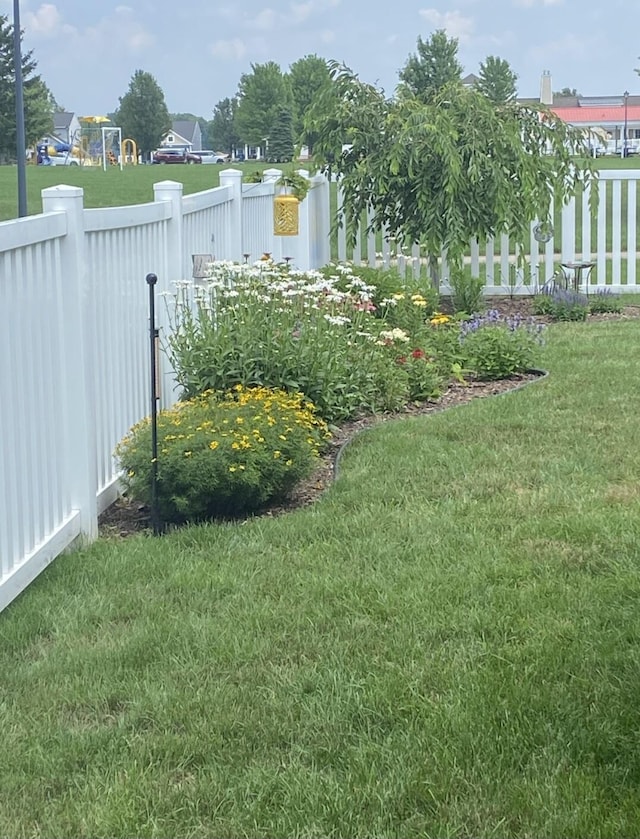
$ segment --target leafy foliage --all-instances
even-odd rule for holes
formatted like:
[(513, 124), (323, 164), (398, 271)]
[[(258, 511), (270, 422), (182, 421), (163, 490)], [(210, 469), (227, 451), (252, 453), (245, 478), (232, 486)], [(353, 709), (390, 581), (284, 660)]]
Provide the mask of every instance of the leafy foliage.
[(584, 294), (568, 289), (557, 289), (547, 293), (537, 294), (533, 302), (533, 309), (534, 313), (548, 316), (555, 321), (584, 321), (589, 313), (589, 298)]
[(283, 108), (278, 113), (273, 124), (267, 149), (267, 157), (270, 162), (290, 162), (294, 155), (294, 144), (293, 137), (292, 118), (290, 110)]
[(485, 309), (483, 294), (484, 294), (484, 282), (482, 278), (472, 276), (470, 269), (453, 268), (449, 280), (451, 288), (451, 301), (454, 312), (472, 315)]
[[(161, 519), (166, 523), (178, 523), (241, 515), (257, 510), (269, 501), (285, 497), (300, 479), (311, 472), (314, 461), (329, 435), (326, 425), (316, 417), (314, 407), (300, 394), (289, 394), (264, 388), (245, 388), (239, 386), (224, 395), (205, 393), (159, 414), (158, 421), (157, 497)], [(117, 447), (116, 454), (125, 475), (124, 480), (131, 497), (144, 503), (151, 502), (151, 424), (147, 419), (135, 426)]]
[(140, 70), (136, 70), (130, 82), (127, 93), (119, 99), (119, 107), (116, 113), (116, 124), (120, 125), (124, 136), (135, 140), (140, 154), (149, 155), (160, 143), (164, 135), (171, 127), (170, 116), (165, 101), (164, 94), (154, 77), (150, 73)]
[(303, 392), (325, 420), (333, 422), (344, 420), (362, 411), (394, 410), (405, 403), (408, 391), (407, 379), (396, 370), (395, 360), (377, 340), (382, 326), (372, 315), (369, 289), (355, 278), (344, 293), (318, 272), (302, 274), (264, 260), (253, 266), (213, 263), (209, 286), (204, 288), (185, 283), (178, 290), (170, 316), (172, 328), (166, 349), (186, 398), (208, 390), (222, 391), (239, 384), (249, 387), (258, 385)]
[(399, 93), (417, 98), (424, 103), (430, 102), (446, 87), (461, 80), (462, 67), (457, 58), (458, 40), (454, 38), (449, 39), (444, 29), (435, 31), (426, 41), (419, 36), (417, 42), (417, 53), (410, 56), (399, 75), (400, 80)]
[(589, 310), (591, 314), (614, 313), (619, 313), (622, 309), (622, 304), (619, 296), (607, 289), (599, 289), (589, 296)]
[(484, 316), (478, 315), (460, 324), (460, 341), (462, 348), (464, 366), (480, 380), (496, 380), (509, 377), (516, 373), (525, 371), (534, 367), (539, 356), (543, 327), (532, 320), (522, 318), (518, 316), (503, 318), (496, 310), (491, 310)]
[(506, 60), (493, 56), (488, 56), (486, 60), (480, 65), (479, 78), (477, 89), (496, 105), (512, 102), (516, 99), (517, 91), (516, 87), (517, 77)]
[(532, 218), (549, 218), (551, 198), (561, 204), (595, 173), (588, 158), (577, 165), (572, 152), (583, 148), (583, 136), (544, 108), (511, 103), (497, 107), (479, 92), (454, 82), (441, 89), (427, 102), (408, 96), (389, 102), (377, 88), (363, 83), (347, 68), (333, 65), (338, 104), (330, 115), (320, 101), (314, 126), (320, 135), (315, 149), (319, 164), (330, 165), (341, 177), (347, 233), (353, 243), (363, 212), (371, 210), (371, 229), (383, 228), (403, 244), (421, 243), (430, 255), (433, 282), (437, 282), (437, 261), (444, 249), (450, 265), (458, 266), (471, 238), (481, 239), (506, 233), (524, 250)]
[[(15, 160), (17, 139), (16, 128), (16, 100), (14, 54), (14, 29), (7, 16), (0, 15), (0, 160)], [(27, 145), (32, 145), (52, 130), (55, 102), (51, 93), (40, 76), (35, 74), (37, 64), (31, 51), (22, 54), (22, 67), (25, 131), (25, 138)]]
[(235, 123), (235, 117), (238, 101), (236, 97), (228, 97), (219, 101), (214, 108), (213, 118), (208, 125), (208, 131), (209, 143), (212, 148), (232, 154), (236, 149), (240, 142)]
[(270, 61), (263, 64), (251, 64), (251, 73), (246, 73), (241, 76), (238, 93), (238, 103), (235, 116), (235, 127), (241, 141), (253, 145), (263, 145), (266, 138), (270, 138), (276, 119), (283, 108), (290, 108), (292, 103), (290, 86), (288, 80), (283, 74), (277, 62)]
[(299, 146), (306, 144), (311, 155), (315, 141), (315, 134), (311, 131), (307, 131), (305, 127), (305, 119), (311, 107), (320, 95), (331, 88), (332, 82), (330, 71), (327, 62), (323, 59), (315, 55), (308, 55), (290, 65), (288, 76), (291, 89), (293, 108), (293, 131), (295, 143)]

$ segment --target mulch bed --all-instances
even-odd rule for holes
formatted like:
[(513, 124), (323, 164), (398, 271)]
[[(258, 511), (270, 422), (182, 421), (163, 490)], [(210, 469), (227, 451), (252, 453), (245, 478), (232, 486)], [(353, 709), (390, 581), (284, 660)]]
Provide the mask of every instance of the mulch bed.
[[(340, 452), (358, 433), (379, 423), (411, 415), (423, 415), (438, 412), (454, 406), (466, 404), (475, 399), (502, 394), (540, 377), (540, 373), (528, 373), (500, 381), (484, 382), (452, 383), (437, 401), (405, 406), (404, 410), (396, 413), (362, 417), (342, 424), (334, 433), (331, 443), (322, 456), (313, 474), (307, 479), (299, 483), (287, 501), (267, 506), (257, 515), (274, 517), (309, 505), (316, 501), (335, 479), (336, 465)], [(151, 530), (149, 508), (126, 497), (121, 497), (100, 516), (99, 523), (100, 534), (105, 537), (123, 538)], [(518, 313), (525, 317), (532, 316), (530, 298), (497, 298), (488, 301), (488, 307), (497, 309), (503, 316)], [(588, 321), (623, 320), (640, 317), (640, 306), (629, 306), (618, 314), (589, 315)], [(536, 318), (542, 322), (546, 318)]]

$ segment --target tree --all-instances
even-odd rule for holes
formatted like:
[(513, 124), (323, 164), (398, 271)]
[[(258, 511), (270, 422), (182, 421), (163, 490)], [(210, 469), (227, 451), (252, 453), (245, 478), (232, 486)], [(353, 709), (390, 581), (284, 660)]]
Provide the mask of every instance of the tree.
[(171, 122), (164, 95), (156, 80), (150, 73), (140, 70), (136, 70), (130, 82), (128, 91), (124, 96), (119, 98), (119, 107), (115, 115), (116, 123), (122, 128), (123, 136), (134, 140), (140, 153), (145, 157), (157, 148), (166, 132), (171, 129)]
[(410, 56), (400, 74), (399, 94), (415, 96), (425, 103), (432, 100), (445, 85), (461, 80), (462, 67), (457, 58), (458, 40), (454, 38), (448, 39), (445, 30), (436, 30), (426, 42), (419, 36), (417, 42), (417, 53)]
[(485, 62), (480, 63), (479, 80), (476, 88), (495, 104), (504, 104), (515, 100), (517, 93), (516, 86), (517, 76), (512, 70), (507, 61), (495, 56), (488, 56)]
[(347, 232), (352, 242), (365, 209), (372, 211), (371, 229), (383, 229), (407, 247), (417, 242), (427, 249), (433, 283), (438, 285), (438, 260), (444, 250), (451, 265), (459, 268), (470, 241), (508, 233), (518, 246), (528, 241), (532, 219), (548, 220), (552, 195), (559, 204), (594, 175), (589, 161), (579, 165), (571, 153), (583, 145), (582, 133), (565, 123), (546, 108), (509, 103), (496, 108), (483, 94), (454, 82), (447, 85), (428, 104), (414, 96), (388, 101), (380, 90), (359, 81), (347, 68), (334, 68), (339, 96), (337, 109), (330, 116), (319, 107), (315, 128), (319, 134), (315, 155), (322, 164), (334, 157), (333, 168), (341, 177)]
[(293, 123), (290, 109), (283, 108), (278, 114), (273, 124), (267, 150), (267, 159), (271, 162), (289, 162), (293, 159), (294, 153), (293, 130)]
[(332, 84), (331, 76), (327, 62), (323, 59), (315, 55), (309, 55), (291, 64), (289, 72), (289, 79), (293, 103), (293, 131), (295, 143), (299, 145), (307, 145), (311, 155), (315, 139), (314, 135), (305, 129), (305, 117), (314, 103)]
[[(16, 97), (14, 51), (14, 30), (7, 17), (0, 15), (0, 159), (15, 159), (17, 138), (16, 125)], [(52, 130), (55, 102), (51, 93), (40, 76), (35, 74), (37, 64), (31, 51), (22, 55), (22, 66), (25, 132), (26, 145), (32, 145)]]
[(239, 143), (239, 138), (235, 125), (235, 115), (238, 103), (235, 97), (230, 98), (228, 97), (219, 101), (214, 108), (213, 114), (213, 118), (208, 124), (208, 135), (212, 147), (217, 150), (221, 150), (233, 155)]
[(281, 109), (291, 107), (291, 93), (288, 81), (277, 63), (271, 61), (264, 64), (251, 64), (251, 73), (241, 75), (238, 94), (238, 104), (235, 117), (235, 126), (241, 141), (255, 146), (263, 144), (269, 137), (276, 118)]
[(554, 91), (553, 94), (554, 97), (576, 97), (580, 96), (576, 88), (571, 88), (565, 87), (558, 91)]

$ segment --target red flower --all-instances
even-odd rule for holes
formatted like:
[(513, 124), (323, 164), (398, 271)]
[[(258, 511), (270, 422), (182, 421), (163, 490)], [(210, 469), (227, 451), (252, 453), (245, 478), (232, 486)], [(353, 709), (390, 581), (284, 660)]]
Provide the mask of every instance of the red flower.
[(426, 357), (425, 353), (421, 350), (421, 349), (417, 348), (412, 351), (412, 358), (417, 359), (421, 359)]

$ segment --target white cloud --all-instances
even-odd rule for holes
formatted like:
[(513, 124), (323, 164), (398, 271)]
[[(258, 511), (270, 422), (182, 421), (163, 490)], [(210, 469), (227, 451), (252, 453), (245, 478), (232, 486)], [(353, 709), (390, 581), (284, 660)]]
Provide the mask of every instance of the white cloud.
[(254, 28), (264, 31), (270, 31), (277, 27), (278, 16), (274, 10), (270, 8), (266, 8), (261, 11), (249, 21), (249, 25)]
[(69, 39), (74, 38), (74, 49), (86, 47), (94, 51), (104, 49), (112, 51), (122, 48), (129, 53), (139, 53), (153, 45), (155, 38), (136, 18), (134, 11), (129, 6), (117, 6), (112, 15), (101, 19), (98, 23), (83, 30), (65, 22), (57, 6), (48, 2), (39, 6), (35, 12), (27, 12), (24, 18), (24, 28), (28, 36), (35, 39), (63, 39), (61, 49), (69, 49)]
[(209, 48), (210, 54), (216, 58), (228, 60), (237, 60), (242, 58), (246, 55), (248, 51), (246, 43), (238, 38), (227, 40), (218, 40), (212, 43)]
[(64, 23), (57, 7), (53, 4), (42, 4), (35, 12), (28, 12), (23, 16), (25, 20), (21, 20), (28, 35), (37, 38), (53, 38), (63, 35), (74, 35), (78, 31), (73, 27)]
[(450, 11), (442, 13), (433, 8), (419, 10), (419, 15), (431, 26), (435, 29), (444, 29), (449, 37), (457, 38), (461, 44), (468, 42), (471, 38), (474, 28), (474, 23), (473, 18), (464, 16), (457, 10)]
[(313, 2), (307, 2), (303, 3), (292, 3), (290, 7), (293, 20), (297, 23), (301, 23), (307, 19), (313, 14), (314, 6)]

